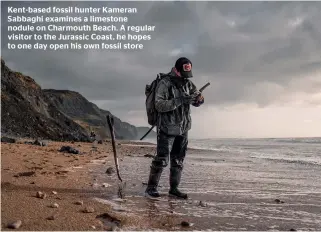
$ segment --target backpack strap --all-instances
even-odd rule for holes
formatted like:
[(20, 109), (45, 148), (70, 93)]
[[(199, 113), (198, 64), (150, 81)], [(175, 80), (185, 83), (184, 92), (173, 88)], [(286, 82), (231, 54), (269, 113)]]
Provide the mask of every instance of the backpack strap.
[[(161, 116), (161, 114), (158, 114), (158, 117), (156, 125), (156, 130), (157, 140), (159, 135), (160, 130)], [(168, 74), (162, 73), (158, 73), (157, 76), (158, 81), (159, 81), (165, 77), (169, 75)], [(157, 89), (157, 86), (156, 87)]]
[[(158, 136), (160, 131), (161, 115), (162, 114), (158, 114), (158, 119), (156, 124), (156, 128), (157, 138)], [(157, 74), (157, 78), (159, 81), (164, 78), (168, 77), (171, 72), (167, 73), (159, 73)], [(157, 89), (157, 86), (156, 87)]]

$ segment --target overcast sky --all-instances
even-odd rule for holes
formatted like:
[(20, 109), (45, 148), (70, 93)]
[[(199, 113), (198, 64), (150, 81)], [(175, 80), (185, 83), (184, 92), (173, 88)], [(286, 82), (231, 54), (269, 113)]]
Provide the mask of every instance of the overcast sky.
[[(17, 6), (30, 3), (2, 3), (2, 55), (9, 67), (32, 77), (44, 88), (65, 89), (77, 91), (100, 107), (109, 110), (123, 120), (135, 125), (148, 126), (146, 117), (144, 87), (155, 78), (158, 72), (168, 72), (179, 56), (185, 56), (191, 59), (193, 63), (194, 83), (199, 87), (210, 81), (212, 85), (204, 91), (205, 103), (202, 107), (192, 109), (193, 127), (189, 135), (194, 138), (219, 137), (286, 137), (321, 136), (321, 2), (126, 2), (109, 3), (105, 2), (80, 2), (79, 6), (137, 7), (138, 14), (129, 16), (130, 25), (155, 25), (156, 31), (152, 33), (152, 41), (145, 43), (144, 51), (128, 52), (88, 51), (84, 52), (66, 51), (53, 52), (13, 51), (7, 50), (6, 13), (8, 5)], [(77, 3), (59, 2), (55, 6), (77, 6)], [(31, 7), (50, 6), (45, 3), (33, 2)]]

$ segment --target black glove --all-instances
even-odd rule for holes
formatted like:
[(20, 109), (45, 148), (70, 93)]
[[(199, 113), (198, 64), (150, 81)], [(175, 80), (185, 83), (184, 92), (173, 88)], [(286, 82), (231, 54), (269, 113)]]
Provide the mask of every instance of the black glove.
[(202, 93), (198, 91), (195, 91), (194, 93), (190, 95), (193, 99), (193, 102), (191, 103), (196, 104), (198, 101), (198, 99), (200, 95), (201, 97)]
[(183, 93), (181, 97), (181, 100), (183, 104), (192, 104), (194, 101), (194, 97), (189, 95), (185, 93)]

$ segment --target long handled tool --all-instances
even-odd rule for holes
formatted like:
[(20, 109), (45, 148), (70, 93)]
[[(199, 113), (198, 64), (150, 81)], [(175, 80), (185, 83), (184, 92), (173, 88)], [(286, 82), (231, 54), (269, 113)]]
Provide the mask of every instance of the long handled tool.
[(154, 124), (145, 134), (140, 140), (143, 140), (152, 130), (155, 126)]
[(113, 118), (109, 115), (106, 116), (110, 132), (112, 141), (113, 152), (114, 154), (114, 158), (116, 169), (117, 175), (119, 180), (122, 182), (122, 180), (120, 176), (119, 168), (119, 164), (117, 154), (115, 142), (115, 136), (114, 129), (113, 125), (114, 127), (114, 122)]
[[(140, 140), (143, 140), (152, 130), (155, 126), (154, 124), (142, 137)], [(208, 82), (208, 83), (204, 85), (204, 86), (199, 89), (199, 92), (201, 92), (210, 85), (210, 82)]]
[[(117, 174), (118, 178), (121, 182), (123, 182), (122, 178), (121, 178), (119, 169), (119, 165), (116, 148), (115, 140), (114, 123), (114, 118), (109, 115), (106, 116), (109, 128), (112, 141), (113, 152), (114, 154), (114, 158), (116, 169)], [(125, 187), (126, 183), (123, 183), (123, 185), (120, 185), (118, 190), (118, 194), (120, 198), (123, 198), (123, 191)]]
[(210, 85), (210, 82), (208, 82), (208, 83), (204, 85), (204, 86), (199, 89), (200, 93), (201, 92)]

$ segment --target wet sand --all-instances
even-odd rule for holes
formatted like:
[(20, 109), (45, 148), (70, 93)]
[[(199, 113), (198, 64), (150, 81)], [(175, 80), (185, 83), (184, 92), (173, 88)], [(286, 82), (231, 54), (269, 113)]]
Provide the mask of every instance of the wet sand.
[(236, 154), (190, 149), (186, 159), (181, 185), (181, 189), (189, 194), (190, 200), (180, 200), (169, 198), (167, 194), (169, 187), (168, 182), (169, 172), (168, 168), (164, 170), (159, 189), (163, 196), (159, 201), (146, 200), (143, 194), (145, 187), (140, 183), (147, 181), (151, 159), (132, 156), (124, 158), (121, 167), (123, 179), (132, 184), (127, 186), (126, 193), (127, 202), (120, 204), (134, 215), (145, 216), (147, 221), (152, 221), (160, 215), (174, 216), (179, 218), (173, 225), (172, 230), (182, 230), (178, 220), (184, 220), (194, 224), (187, 230), (248, 230), (252, 231), (259, 230), (271, 230), (288, 231), (292, 229), (299, 230), (321, 230), (321, 167), (317, 165), (311, 165), (293, 162), (279, 162), (254, 158), (247, 154)]
[[(94, 152), (90, 143), (68, 143), (50, 142), (45, 147), (23, 144), (23, 140), (21, 144), (9, 144), (1, 143), (1, 170), (2, 230), (5, 230), (8, 223), (18, 220), (22, 220), (22, 226), (17, 230), (78, 230), (111, 230), (114, 223), (107, 219), (95, 218), (99, 215), (107, 214), (118, 219), (122, 230), (147, 230), (151, 229), (176, 230), (278, 230), (288, 231), (292, 229), (301, 230), (321, 230), (321, 184), (319, 179), (321, 171), (319, 166), (306, 166), (290, 163), (274, 163), (270, 161), (263, 162), (246, 156), (235, 157), (231, 154), (209, 152), (189, 149), (185, 164), (181, 188), (189, 194), (191, 199), (186, 201), (168, 198), (168, 168), (164, 171), (159, 188), (163, 196), (158, 202), (142, 196), (146, 186), (142, 183), (147, 182), (151, 159), (143, 156), (147, 154), (154, 154), (154, 146), (147, 143), (142, 144), (123, 142), (117, 146), (120, 162), (121, 176), (126, 183), (124, 200), (117, 196), (119, 183), (116, 174), (108, 175), (105, 172), (108, 167), (114, 167), (111, 143), (99, 144)], [(66, 154), (57, 151), (62, 145), (69, 145), (85, 153), (80, 155)], [(37, 190), (47, 193), (46, 199), (35, 198)], [(36, 172), (31, 176), (16, 176), (19, 172)], [(85, 207), (93, 207), (94, 213), (83, 213)], [(190, 227), (181, 227), (181, 221), (191, 222)], [(59, 208), (50, 208), (53, 203), (59, 204)], [(84, 205), (75, 205), (75, 201), (83, 201)], [(51, 215), (55, 215), (55, 220), (47, 220)], [(276, 198), (285, 203), (275, 202)], [(57, 194), (51, 192), (56, 190)]]
[[(51, 230), (67, 231), (68, 230), (85, 230), (89, 231), (98, 230), (110, 230), (115, 227), (116, 223), (108, 223), (111, 221), (95, 218), (99, 215), (107, 213), (111, 216), (117, 218), (121, 223), (118, 227), (124, 228), (139, 224), (145, 224), (139, 217), (132, 217), (124, 215), (112, 209), (112, 207), (94, 200), (93, 197), (113, 196), (117, 194), (118, 187), (116, 174), (111, 175), (109, 179), (102, 177), (107, 175), (105, 172), (108, 167), (114, 167), (112, 148), (110, 143), (98, 144), (96, 150), (93, 149), (91, 143), (70, 143), (50, 142), (45, 147), (24, 144), (24, 140), (18, 143), (12, 144), (1, 143), (1, 224), (2, 230), (11, 230), (7, 228), (9, 223), (21, 220), (22, 224), (18, 230), (40, 231)], [(146, 154), (149, 148), (144, 149), (139, 146), (131, 149), (122, 149), (119, 144), (119, 157), (122, 158), (124, 153)], [(78, 155), (58, 152), (61, 146), (71, 146), (83, 153)], [(38, 190), (46, 194), (46, 198), (42, 199), (36, 197)], [(94, 209), (94, 213), (84, 213), (83, 210), (89, 207)], [(103, 181), (99, 182), (94, 174), (98, 173)], [(74, 203), (79, 201), (83, 201), (83, 205), (78, 205)], [(58, 208), (50, 207), (55, 203), (59, 204)], [(47, 220), (50, 216), (55, 216), (55, 220)], [(97, 163), (100, 163), (100, 170), (97, 172)], [(23, 175), (32, 174), (31, 176), (23, 176)], [(92, 169), (95, 168), (95, 173)]]

